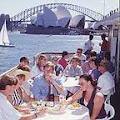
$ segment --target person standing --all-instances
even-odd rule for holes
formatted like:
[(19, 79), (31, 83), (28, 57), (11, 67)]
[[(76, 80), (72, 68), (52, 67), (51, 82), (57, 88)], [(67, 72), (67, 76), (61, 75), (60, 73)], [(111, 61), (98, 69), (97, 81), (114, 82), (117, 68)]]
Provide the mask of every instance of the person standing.
[(93, 51), (94, 43), (92, 42), (93, 38), (93, 35), (89, 35), (89, 39), (86, 43), (85, 41), (84, 52), (84, 54), (87, 55), (91, 52), (92, 49)]
[(99, 44), (100, 47), (101, 45), (101, 52), (100, 50), (101, 56), (103, 58), (106, 52), (110, 52), (110, 43), (106, 38), (106, 34), (103, 34), (101, 35), (102, 43)]

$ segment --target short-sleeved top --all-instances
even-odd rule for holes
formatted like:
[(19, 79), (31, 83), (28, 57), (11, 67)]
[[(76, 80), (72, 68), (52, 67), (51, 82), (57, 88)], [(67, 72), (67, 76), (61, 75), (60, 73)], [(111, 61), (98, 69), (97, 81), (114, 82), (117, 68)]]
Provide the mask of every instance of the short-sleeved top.
[(11, 120), (9, 119), (14, 120), (19, 120), (21, 118), (21, 114), (15, 109), (7, 99), (7, 98), (4, 94), (0, 93), (0, 115), (2, 119), (0, 119), (1, 120)]
[(80, 63), (83, 64), (86, 60), (86, 55), (85, 54), (81, 54), (80, 58), (77, 54), (72, 55), (74, 56), (78, 56), (80, 60)]
[[(91, 117), (92, 113), (92, 112), (94, 105), (94, 99), (97, 92), (97, 91), (96, 87), (93, 91), (93, 92), (89, 101), (87, 105), (87, 107), (84, 103), (84, 94), (83, 96), (80, 100), (80, 103), (85, 106), (89, 109), (89, 113)], [(101, 119), (106, 117), (106, 112), (104, 108), (104, 103), (100, 111), (100, 112), (97, 117), (96, 119)]]
[(102, 89), (99, 90), (105, 95), (108, 95), (110, 93), (111, 89), (113, 89), (115, 87), (115, 83), (112, 75), (107, 71), (101, 75), (98, 79), (98, 83), (97, 86)]
[(72, 67), (70, 63), (69, 66), (68, 64), (64, 71), (64, 75), (67, 76), (72, 77), (79, 76), (83, 74), (83, 70), (82, 70), (81, 66), (77, 65), (78, 66), (74, 68), (73, 65)]
[(84, 51), (85, 52), (88, 50), (92, 50), (94, 46), (94, 44), (91, 40), (87, 40), (89, 41), (85, 42)]
[(68, 62), (63, 58), (62, 58), (58, 60), (58, 62), (61, 66), (62, 65), (63, 68), (65, 69), (68, 64)]

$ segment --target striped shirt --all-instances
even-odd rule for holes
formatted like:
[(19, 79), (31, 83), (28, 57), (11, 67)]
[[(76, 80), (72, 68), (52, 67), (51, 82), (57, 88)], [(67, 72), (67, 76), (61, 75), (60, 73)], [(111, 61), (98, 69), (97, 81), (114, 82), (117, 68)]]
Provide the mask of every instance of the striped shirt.
[(12, 96), (12, 103), (14, 106), (19, 105), (23, 103), (22, 94), (22, 90), (19, 86), (19, 88), (15, 90)]

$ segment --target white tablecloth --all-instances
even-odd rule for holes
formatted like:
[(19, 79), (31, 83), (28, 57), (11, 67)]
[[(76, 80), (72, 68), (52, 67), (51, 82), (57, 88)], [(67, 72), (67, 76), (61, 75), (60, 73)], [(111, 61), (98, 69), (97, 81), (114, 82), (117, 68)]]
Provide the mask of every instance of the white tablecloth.
[(71, 110), (67, 108), (65, 111), (65, 113), (59, 114), (45, 113), (46, 114), (34, 120), (90, 120), (89, 113), (88, 109), (85, 107), (81, 105), (80, 109), (75, 110)]
[(79, 81), (80, 80), (75, 78), (75, 77), (67, 77), (65, 83), (64, 81), (63, 85), (66, 89), (67, 90), (71, 92), (71, 93), (75, 93), (76, 91), (80, 89)]

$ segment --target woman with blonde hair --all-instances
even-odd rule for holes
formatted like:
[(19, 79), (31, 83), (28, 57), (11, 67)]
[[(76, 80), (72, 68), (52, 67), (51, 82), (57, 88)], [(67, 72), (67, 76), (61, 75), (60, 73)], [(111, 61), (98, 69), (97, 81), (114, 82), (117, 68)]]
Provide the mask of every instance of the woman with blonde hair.
[(32, 68), (31, 73), (31, 78), (33, 79), (37, 76), (43, 74), (43, 69), (47, 61), (47, 56), (43, 54), (38, 54), (35, 59), (35, 64)]

